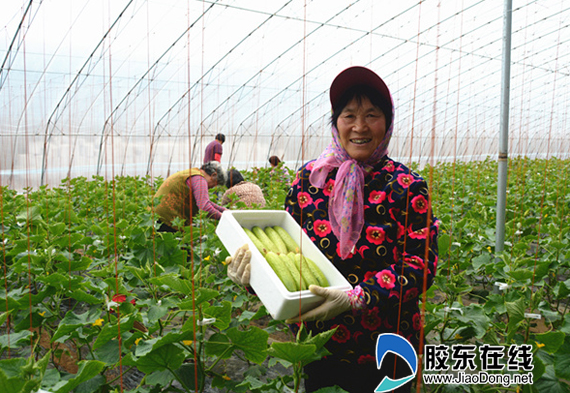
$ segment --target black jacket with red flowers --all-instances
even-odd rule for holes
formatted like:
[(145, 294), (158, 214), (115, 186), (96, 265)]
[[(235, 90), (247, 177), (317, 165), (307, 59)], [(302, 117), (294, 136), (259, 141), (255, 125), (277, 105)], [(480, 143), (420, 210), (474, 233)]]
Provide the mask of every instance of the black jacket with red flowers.
[[(364, 195), (364, 224), (361, 236), (349, 257), (343, 261), (338, 253), (338, 241), (331, 228), (328, 213), (328, 202), (337, 171), (329, 173), (325, 187), (320, 190), (310, 184), (309, 179), (314, 161), (307, 163), (298, 172), (285, 201), (285, 208), (299, 224), (317, 246), (354, 287), (359, 285), (362, 289), (366, 306), (363, 310), (347, 312), (327, 321), (306, 322), (308, 326), (315, 334), (338, 326), (337, 331), (327, 346), (333, 357), (341, 361), (362, 363), (375, 361), (375, 349), (377, 336), (382, 333), (399, 333), (418, 348), (421, 319), (418, 306), (418, 299), (424, 288), (424, 267), (427, 263), (427, 280), (425, 288), (429, 288), (436, 272), (438, 223), (433, 215), (428, 217), (428, 188), (426, 182), (418, 175), (402, 164), (384, 157), (365, 178)], [(428, 236), (428, 222), (430, 227)]]

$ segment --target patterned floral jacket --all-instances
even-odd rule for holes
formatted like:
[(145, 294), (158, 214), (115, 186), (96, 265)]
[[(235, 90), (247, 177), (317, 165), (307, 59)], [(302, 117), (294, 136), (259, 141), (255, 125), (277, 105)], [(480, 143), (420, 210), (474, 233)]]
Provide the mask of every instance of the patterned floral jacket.
[(402, 164), (394, 161), (385, 156), (365, 178), (364, 197), (364, 225), (360, 239), (350, 256), (343, 261), (338, 254), (338, 241), (332, 231), (328, 215), (328, 203), (330, 194), (335, 183), (336, 169), (330, 172), (324, 190), (310, 185), (309, 178), (314, 162), (309, 162), (298, 171), (285, 201), (285, 208), (302, 227), (309, 237), (355, 288), (361, 291), (365, 304), (363, 309), (344, 313), (331, 320), (305, 323), (315, 334), (336, 327), (337, 331), (327, 345), (332, 357), (341, 361), (362, 363), (375, 361), (375, 349), (377, 336), (381, 333), (396, 332), (405, 337), (417, 348), (419, 344), (419, 337), (421, 320), (417, 301), (424, 288), (424, 268), (427, 264), (425, 289), (430, 288), (436, 271), (438, 222), (436, 218), (428, 215), (428, 188), (426, 182), (418, 175)]

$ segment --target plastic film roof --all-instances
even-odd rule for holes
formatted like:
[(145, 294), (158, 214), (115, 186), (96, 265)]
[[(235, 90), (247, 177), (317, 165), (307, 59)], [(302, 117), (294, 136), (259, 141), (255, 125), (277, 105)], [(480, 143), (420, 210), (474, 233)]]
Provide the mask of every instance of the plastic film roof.
[[(222, 164), (239, 168), (266, 166), (268, 156), (276, 154), (292, 168), (318, 155), (330, 140), (328, 87), (336, 74), (350, 65), (364, 65), (379, 73), (391, 90), (395, 104), (395, 127), (389, 155), (404, 161), (429, 162), (478, 159), (497, 154), (500, 121), (504, 18), (504, 2), (493, 0), (440, 0), (384, 2), (369, 0), (211, 1), (121, 0), (107, 1), (38, 0), (5, 2), (0, 33), (0, 170), (2, 184), (18, 186), (58, 183), (63, 177), (120, 174), (165, 176), (173, 171), (201, 164), (205, 147), (218, 132), (226, 135)], [(512, 17), (509, 154), (534, 157), (567, 156), (570, 149), (567, 139), (570, 49), (570, 5), (567, 1), (515, 1)]]

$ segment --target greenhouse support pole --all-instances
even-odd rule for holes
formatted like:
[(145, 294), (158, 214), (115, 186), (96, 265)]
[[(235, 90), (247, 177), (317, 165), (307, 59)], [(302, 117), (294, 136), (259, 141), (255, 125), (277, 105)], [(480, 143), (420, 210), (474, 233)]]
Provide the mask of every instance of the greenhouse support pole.
[(504, 251), (505, 230), (506, 208), (506, 199), (508, 168), (508, 136), (509, 118), (510, 84), (511, 44), (512, 16), (512, 0), (505, 0), (504, 7), (503, 55), (502, 70), (501, 99), (501, 117), (499, 143), (498, 164), (497, 210), (496, 223), (496, 237), (495, 254)]

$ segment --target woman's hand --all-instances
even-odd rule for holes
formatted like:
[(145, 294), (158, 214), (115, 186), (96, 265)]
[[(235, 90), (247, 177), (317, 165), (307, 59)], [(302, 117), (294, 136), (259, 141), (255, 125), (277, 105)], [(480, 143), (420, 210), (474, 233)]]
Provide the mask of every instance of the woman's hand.
[(229, 278), (236, 284), (241, 285), (248, 286), (250, 278), (250, 270), (251, 252), (249, 248), (248, 244), (245, 244), (237, 250), (233, 257), (227, 257), (224, 263), (228, 266), (227, 273)]
[(325, 288), (315, 285), (310, 285), (309, 289), (313, 294), (324, 297), (325, 300), (322, 304), (300, 316), (293, 318), (287, 319), (285, 323), (295, 323), (300, 321), (329, 320), (344, 312), (349, 311), (351, 307), (350, 299), (347, 293), (341, 290), (335, 289)]

